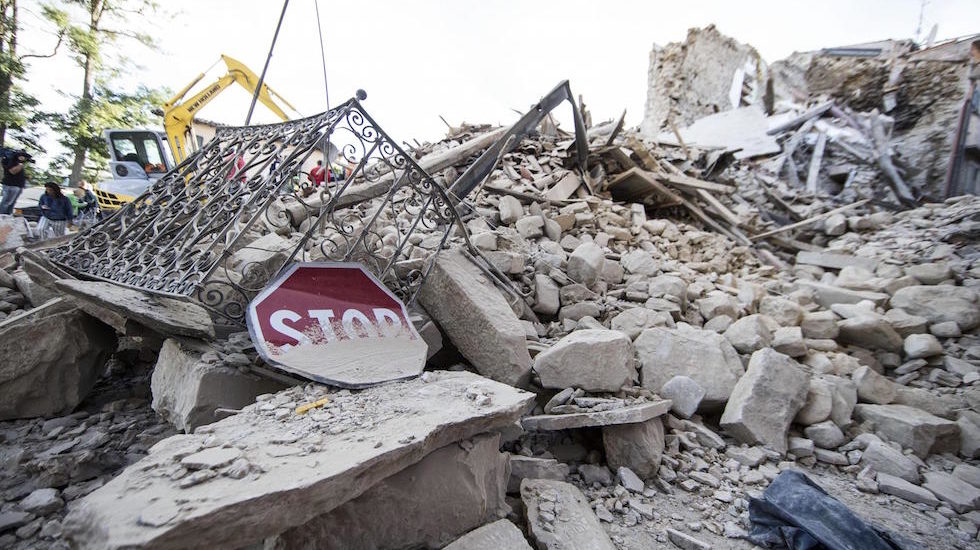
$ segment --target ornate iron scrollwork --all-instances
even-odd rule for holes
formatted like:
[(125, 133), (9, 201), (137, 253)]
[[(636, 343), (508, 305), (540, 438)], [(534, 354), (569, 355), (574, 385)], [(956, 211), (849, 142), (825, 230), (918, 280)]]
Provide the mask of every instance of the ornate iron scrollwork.
[[(445, 190), (426, 173), (373, 120), (355, 98), (334, 109), (312, 117), (273, 125), (219, 128), (216, 137), (108, 219), (80, 232), (71, 242), (47, 252), (50, 259), (79, 277), (108, 281), (154, 293), (194, 299), (233, 322), (243, 324), (246, 305), (288, 262), (308, 260), (360, 262), (407, 303), (412, 303), (439, 250), (444, 247), (457, 227), (465, 240), (465, 229)], [(306, 185), (304, 166), (323, 156), (347, 166), (343, 179), (315, 188)], [(364, 202), (341, 200), (380, 183), (386, 184), (387, 194)], [(290, 247), (273, 238), (274, 248), (263, 250), (263, 241), (254, 239), (263, 231), (283, 234)]]

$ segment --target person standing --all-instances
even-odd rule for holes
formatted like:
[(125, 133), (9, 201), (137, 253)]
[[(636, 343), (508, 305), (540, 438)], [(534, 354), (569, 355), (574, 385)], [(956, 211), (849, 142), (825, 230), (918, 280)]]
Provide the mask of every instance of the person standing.
[(2, 189), (2, 197), (0, 197), (0, 214), (12, 215), (15, 204), (21, 193), (27, 181), (24, 168), (28, 158), (24, 152), (17, 152), (10, 155), (4, 155), (2, 159), (3, 174)]
[(53, 182), (47, 182), (45, 186), (45, 193), (40, 197), (39, 202), (42, 217), (38, 224), (38, 233), (42, 240), (47, 238), (48, 230), (55, 236), (61, 236), (65, 234), (67, 225), (74, 217), (74, 209), (69, 199), (63, 194), (59, 185)]
[(308, 175), (308, 178), (314, 187), (318, 188), (322, 186), (325, 180), (326, 175), (326, 171), (323, 165), (323, 160), (318, 160), (316, 166), (311, 169)]

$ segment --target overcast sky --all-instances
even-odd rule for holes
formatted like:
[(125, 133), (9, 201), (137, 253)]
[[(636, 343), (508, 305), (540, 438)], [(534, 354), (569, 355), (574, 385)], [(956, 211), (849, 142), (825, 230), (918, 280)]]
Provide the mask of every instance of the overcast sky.
[[(921, 0), (734, 1), (730, 0), (643, 1), (397, 0), (350, 2), (318, 0), (324, 32), (330, 100), (335, 104), (351, 97), (359, 87), (369, 94), (364, 106), (395, 140), (436, 140), (446, 132), (439, 114), (451, 123), (470, 122), (511, 123), (519, 116), (512, 109), (524, 110), (563, 79), (569, 79), (574, 93), (583, 95), (595, 122), (616, 117), (625, 107), (629, 126), (640, 124), (645, 101), (650, 46), (684, 39), (688, 28), (715, 24), (721, 32), (754, 46), (769, 63), (797, 52), (890, 38), (914, 38), (920, 19)], [(166, 0), (161, 3), (170, 14), (158, 17), (141, 29), (157, 38), (159, 52), (128, 43), (124, 47), (141, 67), (120, 83), (126, 87), (139, 83), (178, 90), (226, 54), (261, 72), (283, 2), (276, 0)], [(307, 116), (326, 109), (314, 0), (291, 0), (265, 81)], [(81, 75), (66, 55), (32, 62), (28, 87), (48, 110), (64, 109), (71, 100), (58, 92), (76, 93)], [(922, 39), (936, 23), (940, 39), (980, 32), (980, 3), (976, 0), (929, 0), (925, 6), (921, 31)], [(228, 124), (243, 124), (251, 96), (240, 89), (230, 89), (206, 107), (199, 116)], [(47, 49), (54, 42), (40, 18), (37, 0), (27, 0), (22, 11), (22, 52)], [(259, 105), (254, 121), (271, 123), (276, 117)], [(222, 75), (223, 64), (208, 71), (205, 83)], [(568, 109), (560, 108), (560, 121)]]

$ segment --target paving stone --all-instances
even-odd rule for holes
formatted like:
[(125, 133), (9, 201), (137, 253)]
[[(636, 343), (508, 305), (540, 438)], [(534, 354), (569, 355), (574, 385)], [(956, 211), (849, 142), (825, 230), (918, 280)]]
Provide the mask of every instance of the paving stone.
[(749, 315), (734, 322), (723, 334), (737, 351), (748, 354), (771, 345), (773, 340), (772, 335), (761, 315)]
[(575, 249), (569, 258), (566, 271), (569, 278), (578, 283), (591, 287), (595, 284), (602, 272), (605, 259), (601, 248), (592, 242), (584, 242)]
[(35, 490), (19, 502), (18, 506), (23, 510), (32, 514), (43, 516), (53, 513), (59, 510), (64, 506), (64, 502), (61, 498), (57, 489), (53, 488), (43, 488)]
[(887, 378), (879, 374), (867, 366), (861, 366), (852, 373), (852, 379), (857, 387), (857, 394), (860, 400), (881, 405), (886, 405), (895, 400), (898, 390), (897, 385)]
[(864, 449), (861, 457), (860, 464), (869, 467), (877, 472), (887, 474), (901, 478), (912, 483), (919, 483), (920, 477), (917, 464), (907, 457), (903, 453), (880, 441), (871, 441)]
[(667, 532), (668, 540), (682, 550), (709, 550), (711, 545), (684, 533), (668, 527)]
[[(585, 497), (576, 487), (567, 483), (550, 480), (523, 480), (521, 488), (521, 496), (525, 506), (528, 529), (540, 550), (574, 550), (586, 548), (597, 550), (615, 550), (616, 547), (609, 538)], [(542, 508), (543, 503), (552, 504), (551, 508), (558, 512), (549, 516)]]
[(870, 422), (874, 427), (874, 432), (882, 438), (899, 443), (904, 448), (909, 448), (920, 458), (924, 458), (930, 454), (957, 451), (960, 445), (959, 436), (959, 429), (956, 423), (936, 416), (915, 408), (904, 405), (876, 405), (860, 404), (855, 407), (855, 414), (859, 420)]
[(975, 487), (980, 488), (980, 469), (976, 466), (964, 463), (962, 463), (955, 466), (953, 470), (952, 475), (960, 479), (969, 483)]
[(931, 334), (913, 334), (906, 337), (904, 341), (903, 348), (906, 356), (910, 359), (924, 358), (942, 354), (943, 350), (942, 346), (936, 337)]
[(741, 441), (751, 444), (761, 443), (782, 454), (787, 448), (786, 431), (805, 401), (809, 385), (808, 377), (793, 359), (768, 348), (753, 353), (745, 375), (739, 380), (725, 409), (720, 422), (722, 427)]
[(654, 401), (604, 411), (530, 416), (522, 418), (521, 422), (525, 430), (534, 431), (548, 431), (589, 427), (605, 426), (643, 422), (664, 414), (670, 409), (670, 400)]
[(935, 286), (911, 286), (898, 290), (891, 299), (891, 306), (901, 308), (911, 314), (927, 318), (931, 324), (954, 320), (962, 331), (970, 330), (980, 324), (980, 298), (975, 290), (969, 288), (947, 285), (937, 285)]
[(574, 387), (596, 392), (614, 392), (631, 383), (635, 376), (636, 372), (633, 362), (633, 347), (628, 337), (621, 332), (612, 330), (578, 330), (560, 340), (548, 349), (538, 354), (534, 360), (534, 369), (545, 388), (559, 389)]
[(947, 473), (934, 471), (928, 471), (923, 474), (924, 480), (922, 486), (930, 491), (939, 499), (961, 514), (976, 510), (980, 505), (980, 489)]
[(530, 546), (519, 529), (512, 523), (505, 518), (483, 526), (468, 533), (444, 548), (444, 550), (532, 550)]
[(504, 298), (479, 269), (457, 250), (448, 250), (440, 254), (419, 293), (420, 303), (446, 333), (459, 352), (484, 376), (514, 386), (521, 386), (528, 383), (531, 369), (531, 359), (527, 350), (525, 332), (520, 321)]
[(642, 480), (631, 470), (627, 467), (621, 466), (617, 468), (617, 480), (621, 486), (634, 493), (643, 493), (645, 486)]
[(697, 382), (686, 376), (673, 376), (661, 389), (658, 394), (663, 397), (672, 401), (671, 412), (683, 418), (689, 418), (695, 414), (706, 392)]
[(508, 493), (519, 493), (520, 483), (523, 479), (548, 479), (564, 481), (569, 474), (569, 466), (554, 459), (547, 458), (528, 457), (516, 454), (510, 456), (510, 477), (507, 489)]
[(804, 433), (806, 437), (812, 440), (816, 446), (825, 449), (835, 449), (846, 442), (846, 437), (837, 425), (830, 420), (812, 425), (804, 429)]
[(882, 493), (892, 495), (913, 503), (921, 503), (931, 506), (937, 506), (941, 503), (932, 492), (917, 485), (911, 483), (904, 479), (884, 473), (879, 472), (877, 476), (878, 490)]
[(714, 332), (689, 328), (685, 329), (652, 328), (643, 331), (635, 341), (635, 347), (641, 366), (641, 384), (652, 391), (659, 391), (673, 376), (687, 376), (699, 384), (706, 392), (699, 408), (706, 410), (716, 410), (727, 402), (738, 379), (744, 374), (744, 369), (736, 351), (724, 337)]
[(660, 418), (653, 418), (643, 422), (602, 427), (603, 443), (607, 462), (611, 468), (619, 469), (627, 468), (644, 479), (654, 478), (659, 469), (665, 445), (664, 429)]

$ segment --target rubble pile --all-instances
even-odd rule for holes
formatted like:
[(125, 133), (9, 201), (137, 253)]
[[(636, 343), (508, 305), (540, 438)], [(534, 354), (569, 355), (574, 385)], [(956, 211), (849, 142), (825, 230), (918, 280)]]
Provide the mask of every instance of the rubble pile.
[[(462, 221), (459, 227), (424, 226), (403, 241), (407, 215), (392, 208), (391, 180), (356, 181), (344, 199), (351, 234), (366, 235), (366, 261), (402, 257), (387, 285), (430, 264), (409, 315), (430, 349), (422, 376), (347, 390), (299, 379), (259, 357), (248, 333), (215, 322), (203, 305), (102, 282), (76, 280), (32, 251), (20, 249), (0, 274), (15, 281), (29, 312), (2, 329), (20, 335), (0, 342), (4, 421), (0, 449), (5, 474), (0, 512), (0, 542), (15, 549), (46, 545), (86, 548), (570, 548), (752, 547), (753, 511), (769, 486), (787, 470), (801, 471), (864, 520), (927, 548), (976, 547), (980, 525), (980, 199), (970, 195), (929, 203), (908, 184), (888, 131), (904, 123), (833, 94), (765, 105), (765, 67), (757, 53), (708, 29), (690, 33), (687, 46), (660, 50), (650, 72), (694, 71), (704, 56), (719, 64), (711, 89), (663, 100), (666, 111), (692, 108), (667, 135), (623, 129), (622, 120), (587, 126), (582, 160), (574, 138), (545, 117), (535, 133), (491, 149), (503, 131), (486, 125), (460, 125), (439, 143), (421, 144), (410, 153), (443, 189), (452, 189), (484, 150), (499, 151), (486, 177), (464, 196), (449, 195)], [(344, 235), (327, 231), (296, 248), (318, 219), (294, 197), (282, 196), (225, 258), (218, 276), (240, 281), (275, 272), (295, 251), (301, 260), (332, 260)], [(810, 55), (811, 71), (779, 70), (783, 78), (806, 83), (824, 62)], [(68, 391), (36, 391), (42, 379)], [(115, 388), (139, 388), (139, 395), (120, 395)], [(47, 409), (30, 408), (49, 394)]]

